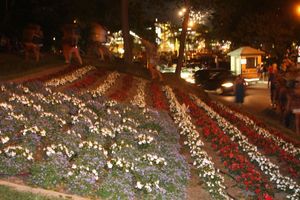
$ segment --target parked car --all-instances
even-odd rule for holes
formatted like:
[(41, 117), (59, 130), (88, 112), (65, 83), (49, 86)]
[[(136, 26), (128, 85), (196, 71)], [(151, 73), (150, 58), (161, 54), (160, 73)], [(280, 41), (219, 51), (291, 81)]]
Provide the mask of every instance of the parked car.
[(194, 75), (195, 83), (200, 86), (203, 87), (203, 90), (216, 92), (218, 94), (233, 92), (234, 88), (234, 82), (236, 78), (236, 74), (235, 76), (231, 71), (223, 69), (202, 69), (197, 71), (196, 71)]

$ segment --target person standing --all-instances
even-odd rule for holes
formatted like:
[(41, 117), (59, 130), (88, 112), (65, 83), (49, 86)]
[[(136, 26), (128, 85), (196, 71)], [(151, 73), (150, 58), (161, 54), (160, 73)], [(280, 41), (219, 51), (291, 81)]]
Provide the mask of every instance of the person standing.
[(159, 59), (159, 57), (157, 51), (157, 46), (146, 40), (141, 38), (141, 41), (143, 45), (144, 45), (146, 49), (147, 59), (147, 68), (149, 69), (151, 76), (152, 80), (159, 78), (159, 81), (163, 81), (163, 79), (162, 75), (158, 69), (157, 70)]
[(65, 59), (65, 63), (68, 64), (71, 62), (71, 57), (74, 52), (74, 54), (80, 64), (81, 65), (82, 65), (82, 61), (79, 50), (78, 43), (80, 37), (79, 32), (79, 27), (75, 24), (65, 24), (63, 28), (63, 33), (62, 44), (63, 52)]
[(245, 82), (241, 75), (238, 75), (235, 81), (235, 102), (240, 106), (242, 105), (244, 101), (245, 91)]
[(43, 33), (40, 26), (35, 24), (29, 24), (23, 31), (23, 41), (25, 57), (25, 60), (28, 60), (30, 52), (33, 52), (35, 56), (36, 62), (39, 62), (40, 58), (40, 48), (42, 47), (42, 43)]
[(274, 108), (276, 108), (275, 100), (276, 86), (276, 76), (278, 71), (277, 66), (277, 65), (278, 64), (274, 63), (273, 62), (272, 67), (269, 71), (268, 86), (269, 89), (270, 87), (270, 94), (271, 106)]

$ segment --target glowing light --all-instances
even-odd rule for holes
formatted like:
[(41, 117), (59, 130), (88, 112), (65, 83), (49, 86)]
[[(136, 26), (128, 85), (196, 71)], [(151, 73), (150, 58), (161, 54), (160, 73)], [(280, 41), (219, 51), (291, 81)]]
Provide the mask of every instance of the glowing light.
[(229, 88), (233, 86), (233, 83), (231, 82), (227, 82), (221, 85), (224, 87)]
[(76, 24), (77, 22), (76, 18), (75, 20), (74, 18), (73, 23)]
[(118, 51), (120, 54), (124, 54), (124, 52), (125, 52), (123, 48), (119, 48)]
[(55, 39), (57, 38), (53, 37), (53, 41), (57, 40)]
[(299, 4), (296, 8), (296, 12), (299, 16), (300, 14), (300, 6)]

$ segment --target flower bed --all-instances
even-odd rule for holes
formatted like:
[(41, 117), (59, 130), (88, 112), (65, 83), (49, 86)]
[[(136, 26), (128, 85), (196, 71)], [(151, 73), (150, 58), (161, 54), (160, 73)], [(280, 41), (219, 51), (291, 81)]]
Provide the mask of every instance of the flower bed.
[(95, 97), (104, 95), (107, 90), (112, 86), (119, 77), (121, 75), (117, 72), (113, 72), (109, 74), (105, 80), (103, 84), (101, 84), (95, 89), (91, 91), (89, 90), (88, 92), (92, 94)]
[(131, 101), (131, 104), (138, 106), (142, 108), (144, 108), (146, 105), (145, 94), (146, 86), (147, 82), (143, 79), (138, 79), (137, 93), (133, 98)]
[(203, 142), (200, 140), (199, 135), (191, 121), (190, 117), (186, 113), (186, 107), (180, 105), (175, 96), (175, 95), (169, 86), (164, 87), (165, 92), (170, 104), (170, 112), (175, 122), (178, 126), (180, 130), (180, 134), (186, 136), (186, 141), (184, 142), (190, 149), (191, 156), (193, 157), (194, 161), (193, 165), (198, 169), (199, 176), (201, 180), (203, 180), (208, 188), (208, 190), (211, 195), (213, 199), (229, 199), (229, 198), (225, 191), (224, 178), (220, 175), (219, 170), (215, 169), (214, 164), (211, 159), (206, 152), (202, 150)]
[[(264, 132), (266, 134), (259, 134), (263, 132), (259, 132), (255, 131), (259, 128), (254, 128), (251, 124), (246, 122), (240, 118), (235, 115), (233, 111), (231, 111), (220, 105), (216, 105), (215, 103), (210, 103), (209, 106), (219, 113), (218, 114), (227, 119), (231, 123), (237, 127), (244, 135), (246, 135), (250, 142), (258, 147), (267, 155), (272, 156), (276, 156), (279, 161), (285, 164), (282, 170), (287, 172), (296, 179), (299, 179), (300, 162), (292, 153), (296, 154), (298, 149), (296, 148), (290, 149), (292, 148), (283, 148), (286, 147), (292, 147), (293, 145), (286, 142), (282, 140), (277, 141), (275, 137), (272, 137), (272, 135)], [(282, 144), (283, 149), (278, 144)]]
[(282, 175), (279, 171), (279, 167), (271, 162), (269, 159), (264, 156), (258, 151), (257, 152), (257, 147), (249, 143), (247, 138), (244, 136), (242, 134), (237, 128), (232, 125), (225, 119), (220, 116), (215, 112), (211, 108), (193, 94), (192, 98), (200, 108), (202, 108), (210, 117), (216, 121), (218, 125), (223, 131), (225, 133), (229, 136), (231, 140), (238, 144), (240, 150), (247, 154), (251, 161), (252, 162), (258, 165), (260, 169), (264, 174), (269, 176), (270, 181), (274, 183), (277, 188), (289, 194), (286, 198), (293, 199), (300, 199), (300, 188), (298, 184), (290, 178)]
[[(143, 110), (119, 104), (114, 101), (108, 101), (101, 97), (94, 97), (90, 94), (81, 95), (55, 92), (48, 88), (41, 87), (40, 83), (30, 83), (25, 86), (20, 86), (12, 84), (1, 85), (0, 110), (0, 173), (9, 176), (25, 174), (24, 181), (30, 184), (46, 188), (56, 189), (87, 196), (99, 196), (103, 198), (119, 199), (182, 199), (186, 197), (185, 188), (189, 174), (189, 168), (183, 157), (179, 153), (178, 141), (179, 137), (176, 130), (167, 116), (155, 111), (144, 109)], [(66, 123), (57, 123), (62, 119)], [(11, 101), (7, 102), (10, 97)]]

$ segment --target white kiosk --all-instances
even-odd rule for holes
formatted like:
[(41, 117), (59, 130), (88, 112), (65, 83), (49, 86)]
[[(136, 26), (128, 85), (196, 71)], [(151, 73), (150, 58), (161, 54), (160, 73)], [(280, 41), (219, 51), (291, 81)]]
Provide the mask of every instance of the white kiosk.
[(258, 50), (248, 46), (244, 46), (237, 49), (228, 53), (231, 57), (230, 64), (231, 62), (231, 71), (235, 72), (237, 74), (241, 74), (244, 79), (248, 82), (255, 82), (259, 81), (259, 76), (257, 72), (257, 66), (261, 64), (262, 60), (261, 58), (265, 53), (262, 51)]

